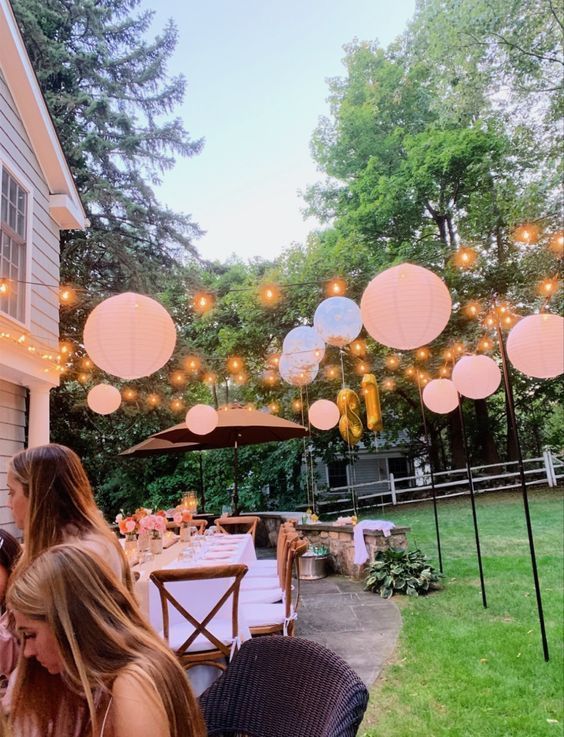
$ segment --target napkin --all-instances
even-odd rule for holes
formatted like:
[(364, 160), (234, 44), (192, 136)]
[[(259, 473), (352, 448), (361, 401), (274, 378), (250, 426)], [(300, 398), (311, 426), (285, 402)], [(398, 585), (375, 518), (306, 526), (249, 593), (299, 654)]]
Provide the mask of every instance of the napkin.
[(163, 537), (163, 548), (167, 548), (178, 541), (179, 537), (180, 536), (173, 534), (175, 533), (166, 533)]
[(383, 520), (363, 520), (356, 525), (354, 531), (354, 563), (358, 565), (364, 564), (368, 558), (368, 554), (364, 540), (364, 530), (379, 530), (383, 532), (385, 537), (389, 537), (391, 530), (395, 528), (395, 524), (389, 521)]
[(219, 552), (211, 551), (204, 556), (206, 560), (226, 560), (231, 558), (231, 553), (227, 551), (223, 552), (223, 551)]

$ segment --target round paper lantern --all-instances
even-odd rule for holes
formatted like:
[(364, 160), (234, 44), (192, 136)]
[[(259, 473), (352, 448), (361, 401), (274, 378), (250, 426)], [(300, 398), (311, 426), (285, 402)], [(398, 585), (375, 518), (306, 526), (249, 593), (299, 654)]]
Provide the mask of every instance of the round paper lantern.
[(501, 372), (495, 361), (486, 355), (472, 355), (461, 358), (454, 367), (452, 374), (452, 381), (460, 394), (471, 399), (483, 399), (494, 393), (499, 387), (501, 380)]
[(317, 375), (319, 368), (317, 364), (308, 368), (304, 368), (297, 366), (294, 362), (293, 356), (282, 354), (279, 361), (279, 371), (282, 378), (288, 383), (294, 386), (304, 386), (313, 382)]
[(433, 412), (440, 414), (446, 414), (451, 412), (457, 408), (459, 400), (457, 388), (452, 381), (448, 379), (436, 379), (429, 382), (424, 388), (422, 394), (424, 404)]
[(312, 327), (306, 326), (300, 326), (291, 330), (286, 336), (283, 342), (283, 353), (287, 355), (292, 361), (293, 365), (300, 368), (307, 369), (317, 366), (324, 356), (325, 350), (325, 346), (323, 341), (317, 332)]
[(325, 342), (333, 346), (342, 347), (352, 342), (359, 334), (362, 328), (362, 318), (360, 309), (354, 301), (345, 297), (330, 297), (319, 304), (314, 315), (314, 328)]
[(452, 306), (450, 294), (445, 284), (437, 275), (425, 268), (408, 263), (404, 263), (386, 270), (375, 277), (368, 285), (362, 296), (360, 309), (366, 330), (373, 338), (385, 346), (401, 350), (411, 350), (432, 342), (443, 330), (449, 319)]
[(308, 414), (311, 425), (320, 430), (330, 430), (338, 424), (340, 417), (340, 411), (336, 404), (330, 400), (320, 399), (311, 404)]
[(188, 429), (198, 435), (206, 435), (210, 433), (217, 427), (219, 419), (217, 411), (212, 406), (201, 404), (197, 404), (189, 409), (186, 415), (185, 420)]
[(102, 415), (107, 415), (112, 413), (120, 407), (122, 398), (119, 390), (113, 386), (103, 383), (95, 386), (88, 392), (87, 399), (87, 403), (91, 410)]
[(170, 316), (163, 306), (151, 298), (130, 292), (105, 299), (90, 314), (84, 327), (84, 345), (89, 356), (96, 365), (106, 372), (124, 379), (134, 379), (150, 375), (162, 367), (170, 358), (176, 343), (176, 329)]
[(507, 352), (510, 360), (517, 369), (528, 376), (545, 379), (558, 376), (564, 372), (564, 318), (558, 315), (544, 313), (537, 315), (532, 315), (524, 318), (515, 325), (510, 332), (507, 339)]

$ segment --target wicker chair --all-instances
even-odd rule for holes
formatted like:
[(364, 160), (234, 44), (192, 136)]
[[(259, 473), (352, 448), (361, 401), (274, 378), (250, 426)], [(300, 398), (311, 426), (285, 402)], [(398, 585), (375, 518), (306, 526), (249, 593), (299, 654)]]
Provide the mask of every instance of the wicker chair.
[(210, 737), (233, 737), (237, 735), (252, 737), (352, 737), (356, 735), (368, 702), (368, 692), (366, 686), (348, 664), (330, 650), (316, 643), (300, 638), (287, 638), (275, 636), (255, 639), (245, 642), (225, 673), (201, 695), (200, 702)]
[(226, 533), (236, 533), (242, 530), (243, 532), (251, 534), (254, 544), (257, 525), (260, 521), (260, 518), (255, 516), (238, 516), (236, 517), (222, 517), (214, 520), (214, 522), (221, 532)]

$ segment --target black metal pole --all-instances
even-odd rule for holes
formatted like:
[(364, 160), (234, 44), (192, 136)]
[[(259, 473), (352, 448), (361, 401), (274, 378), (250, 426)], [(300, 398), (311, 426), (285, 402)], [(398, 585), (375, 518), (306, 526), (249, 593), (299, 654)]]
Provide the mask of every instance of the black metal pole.
[(438, 514), (433, 465), (431, 451), (431, 440), (427, 425), (421, 387), (419, 377), (417, 377), (417, 382), (419, 394), (420, 404), (424, 433), (429, 465), (434, 515), (439, 567), (441, 573), (443, 573), (443, 568), (440, 535)]
[(478, 563), (483, 607), (487, 609), (487, 603), (482, 562), (476, 509), (473, 476), (470, 463), (470, 458), (468, 441), (462, 407), (462, 399), (459, 393), (458, 398), (458, 409), (462, 436), (465, 453), (466, 468), (470, 492), (471, 503)]
[(238, 443), (235, 439), (234, 446), (234, 487), (232, 501), (233, 510), (232, 513), (235, 517), (239, 515), (239, 506), (238, 483)]
[(496, 326), (497, 335), (502, 363), (504, 385), (511, 430), (517, 453), (518, 468), (521, 485), (532, 568), (536, 597), (544, 660), (549, 662), (549, 653), (544, 618), (540, 585), (538, 574), (534, 542), (529, 507), (524, 467), (516, 419), (510, 371), (507, 359), (507, 354), (499, 321)]
[(200, 485), (201, 507), (201, 512), (205, 514), (205, 506), (206, 502), (205, 493), (204, 472), (203, 463), (203, 453), (202, 450), (199, 454), (199, 465)]

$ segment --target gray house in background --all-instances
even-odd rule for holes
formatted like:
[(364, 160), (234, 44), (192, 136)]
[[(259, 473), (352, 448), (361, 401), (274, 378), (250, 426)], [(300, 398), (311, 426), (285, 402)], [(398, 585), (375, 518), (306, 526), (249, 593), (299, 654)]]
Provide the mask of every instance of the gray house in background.
[(49, 442), (49, 393), (59, 382), (58, 358), (59, 350), (59, 239), (61, 230), (86, 228), (87, 222), (79, 196), (8, 0), (0, 0), (0, 390), (0, 526), (11, 526), (11, 516), (6, 506), (6, 467), (9, 458), (21, 448)]

